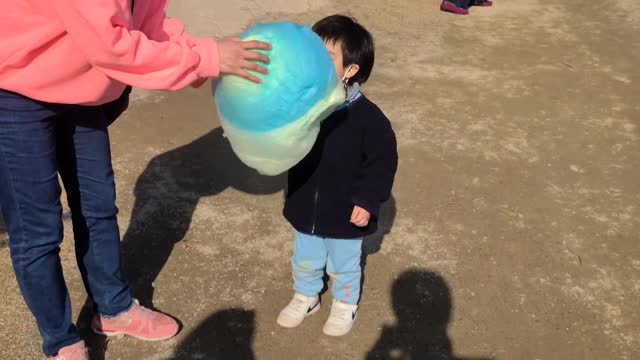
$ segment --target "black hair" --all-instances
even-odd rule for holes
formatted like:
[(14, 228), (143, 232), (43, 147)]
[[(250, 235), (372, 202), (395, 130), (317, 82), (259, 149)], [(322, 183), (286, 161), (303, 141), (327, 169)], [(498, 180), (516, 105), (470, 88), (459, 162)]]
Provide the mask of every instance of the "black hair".
[(359, 70), (349, 81), (350, 85), (356, 82), (362, 84), (367, 81), (371, 73), (375, 59), (375, 49), (373, 37), (364, 27), (357, 22), (354, 18), (342, 15), (334, 15), (324, 18), (313, 25), (313, 31), (321, 37), (326, 42), (340, 42), (342, 47), (343, 65), (346, 67), (352, 64), (358, 64)]

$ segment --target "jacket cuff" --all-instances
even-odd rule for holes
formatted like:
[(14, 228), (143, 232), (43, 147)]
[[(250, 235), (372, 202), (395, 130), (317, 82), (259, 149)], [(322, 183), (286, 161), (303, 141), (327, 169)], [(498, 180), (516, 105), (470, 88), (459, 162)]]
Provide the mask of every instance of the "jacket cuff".
[(220, 56), (218, 46), (214, 39), (200, 38), (201, 39), (196, 39), (197, 43), (193, 48), (200, 56), (200, 65), (197, 70), (197, 74), (199, 78), (219, 77), (220, 73)]
[(379, 201), (366, 199), (363, 197), (354, 197), (353, 200), (353, 204), (366, 210), (370, 213), (372, 218), (378, 218), (381, 205)]

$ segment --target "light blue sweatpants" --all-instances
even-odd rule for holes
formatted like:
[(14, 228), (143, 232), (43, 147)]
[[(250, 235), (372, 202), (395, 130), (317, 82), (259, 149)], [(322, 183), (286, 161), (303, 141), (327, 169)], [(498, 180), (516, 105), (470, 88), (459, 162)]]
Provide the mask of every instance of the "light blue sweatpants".
[(324, 268), (333, 280), (333, 294), (335, 299), (350, 304), (357, 304), (359, 299), (361, 280), (361, 249), (362, 239), (340, 239), (324, 238), (305, 234), (295, 231), (294, 254), (292, 258), (292, 265), (294, 281), (294, 290), (303, 295), (311, 297), (319, 294), (323, 287)]

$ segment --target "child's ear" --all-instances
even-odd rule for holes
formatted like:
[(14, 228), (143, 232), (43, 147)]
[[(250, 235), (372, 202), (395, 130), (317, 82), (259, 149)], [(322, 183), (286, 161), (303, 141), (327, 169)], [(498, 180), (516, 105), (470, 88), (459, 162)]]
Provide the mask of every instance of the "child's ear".
[(348, 70), (345, 75), (346, 79), (350, 79), (355, 76), (358, 72), (360, 68), (359, 65), (355, 64), (351, 64), (353, 65), (350, 65)]

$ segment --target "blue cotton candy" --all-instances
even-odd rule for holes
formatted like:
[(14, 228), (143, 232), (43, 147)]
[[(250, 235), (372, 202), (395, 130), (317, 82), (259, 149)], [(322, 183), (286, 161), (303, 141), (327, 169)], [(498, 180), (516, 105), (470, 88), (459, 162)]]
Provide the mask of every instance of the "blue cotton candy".
[(276, 175), (287, 170), (301, 160), (311, 149), (319, 131), (320, 122), (344, 102), (344, 91), (337, 77), (333, 63), (323, 42), (309, 27), (288, 23), (271, 23), (256, 25), (240, 36), (244, 40), (258, 40), (270, 43), (274, 49), (266, 53), (272, 61), (264, 66), (269, 70), (269, 75), (255, 74), (263, 80), (263, 84), (257, 84), (233, 75), (222, 76), (215, 89), (215, 100), (224, 131), (234, 151), (243, 162), (264, 174)]

